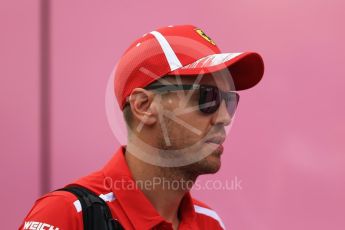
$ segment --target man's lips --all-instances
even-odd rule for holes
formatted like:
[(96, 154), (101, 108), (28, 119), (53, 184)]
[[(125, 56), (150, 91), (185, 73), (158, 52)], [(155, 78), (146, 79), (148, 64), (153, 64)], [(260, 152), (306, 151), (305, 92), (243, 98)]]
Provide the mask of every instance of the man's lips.
[(218, 149), (220, 153), (222, 153), (224, 149), (223, 145), (219, 145)]
[(224, 148), (222, 144), (218, 144), (213, 142), (205, 142), (209, 147), (210, 149), (209, 150), (213, 153), (222, 154), (224, 150)]
[(223, 136), (216, 136), (212, 137), (206, 140), (205, 142), (208, 143), (212, 143), (216, 144), (221, 145), (224, 143), (225, 139), (225, 137)]

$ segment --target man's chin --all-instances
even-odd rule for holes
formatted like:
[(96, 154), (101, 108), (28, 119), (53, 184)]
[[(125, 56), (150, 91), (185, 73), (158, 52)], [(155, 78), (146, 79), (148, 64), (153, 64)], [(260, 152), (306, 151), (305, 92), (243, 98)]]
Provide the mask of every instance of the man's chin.
[(211, 145), (212, 147), (211, 153), (208, 155), (202, 160), (200, 160), (205, 162), (205, 165), (208, 170), (205, 170), (205, 173), (203, 174), (214, 173), (218, 172), (221, 166), (221, 156), (223, 152), (223, 147), (222, 145), (214, 144), (209, 144), (209, 146)]
[(220, 152), (215, 152), (213, 153), (206, 158), (210, 158), (206, 161), (208, 161), (209, 168), (209, 170), (210, 168), (209, 173), (214, 173), (218, 172), (221, 166), (221, 157), (219, 153)]
[(213, 174), (219, 171), (219, 170), (221, 166), (221, 155), (219, 152), (215, 151), (202, 160), (198, 162), (197, 166), (198, 168), (199, 175), (206, 174)]

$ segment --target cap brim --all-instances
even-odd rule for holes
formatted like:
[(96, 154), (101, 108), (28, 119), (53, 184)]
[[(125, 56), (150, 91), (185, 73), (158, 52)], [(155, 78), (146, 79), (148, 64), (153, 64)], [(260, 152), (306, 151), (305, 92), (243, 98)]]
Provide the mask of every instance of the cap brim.
[(195, 75), (213, 73), (227, 69), (229, 70), (235, 86), (235, 90), (244, 90), (252, 87), (256, 85), (262, 79), (264, 71), (264, 65), (262, 57), (258, 53), (252, 52), (244, 52), (242, 53), (229, 53), (213, 54), (202, 58), (192, 63), (175, 70), (169, 73), (169, 75)]

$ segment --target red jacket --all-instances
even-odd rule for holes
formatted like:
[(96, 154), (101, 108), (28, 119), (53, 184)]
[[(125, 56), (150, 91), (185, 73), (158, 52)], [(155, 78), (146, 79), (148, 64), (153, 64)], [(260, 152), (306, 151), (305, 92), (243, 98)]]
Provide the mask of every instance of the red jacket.
[[(83, 186), (93, 191), (106, 201), (111, 211), (114, 218), (118, 219), (122, 226), (127, 230), (138, 229), (142, 230), (151, 229), (172, 229), (172, 225), (161, 217), (140, 189), (133, 186), (135, 184), (125, 160), (123, 147), (121, 147), (108, 163), (100, 170), (80, 179), (68, 185), (77, 184)], [(74, 195), (68, 192), (62, 191), (54, 191), (43, 196), (36, 201), (33, 207), (25, 218), (19, 229), (54, 230), (83, 230), (83, 225), (82, 212), (80, 203)], [(204, 204), (192, 198), (188, 191), (181, 202), (180, 207), (181, 220), (179, 227), (180, 230), (207, 229), (224, 229), (224, 225), (217, 213)]]

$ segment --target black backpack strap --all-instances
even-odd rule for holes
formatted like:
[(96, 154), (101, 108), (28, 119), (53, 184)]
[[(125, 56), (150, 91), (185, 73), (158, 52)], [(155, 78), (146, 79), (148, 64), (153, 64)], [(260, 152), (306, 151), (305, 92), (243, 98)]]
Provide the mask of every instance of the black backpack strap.
[(84, 230), (123, 230), (123, 228), (119, 222), (112, 217), (111, 212), (108, 206), (104, 200), (91, 191), (81, 186), (74, 185), (55, 190), (58, 191), (67, 191), (73, 193), (77, 197), (80, 202), (82, 209)]

